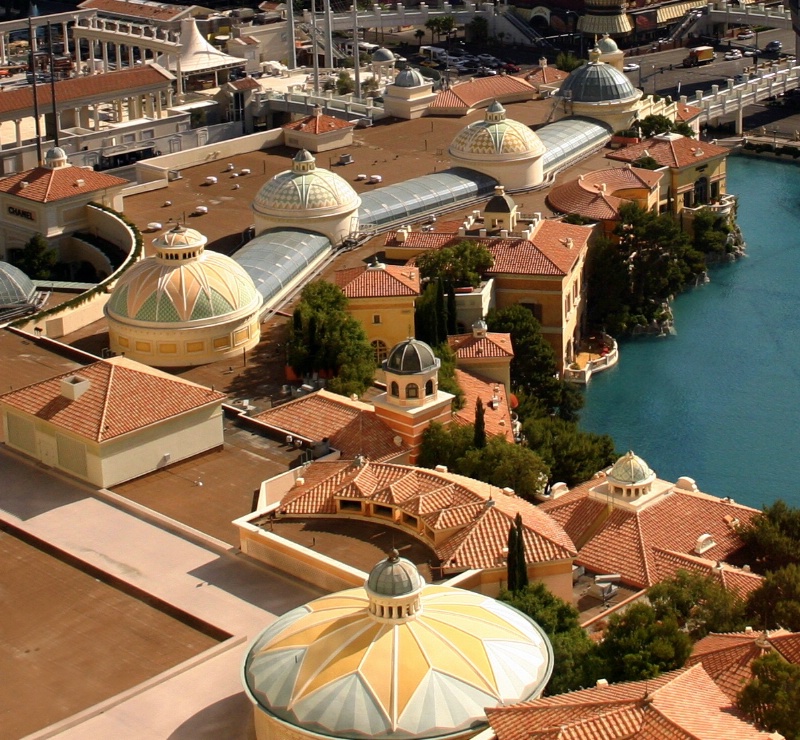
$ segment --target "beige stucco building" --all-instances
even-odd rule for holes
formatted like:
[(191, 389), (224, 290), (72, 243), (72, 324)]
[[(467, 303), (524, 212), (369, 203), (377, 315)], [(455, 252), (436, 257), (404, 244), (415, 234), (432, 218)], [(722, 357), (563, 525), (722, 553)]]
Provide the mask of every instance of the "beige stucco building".
[(241, 266), (225, 255), (205, 249), (206, 238), (195, 230), (177, 226), (154, 240), (155, 255), (142, 260), (126, 271), (117, 283), (105, 308), (111, 350), (155, 367), (181, 367), (204, 364), (240, 355), (257, 344), (260, 338), (259, 310), (262, 300), (252, 280)]
[(223, 442), (222, 405), (224, 394), (152, 369), (121, 356), (91, 364), (0, 396), (0, 411), (6, 443), (13, 449), (24, 453), (47, 466), (61, 470), (98, 487), (109, 487), (167, 466), (172, 463), (221, 446)]
[(409, 67), (398, 73), (392, 84), (387, 86), (384, 93), (384, 108), (387, 115), (406, 120), (415, 119), (425, 115), (430, 105), (436, 98), (431, 80), (426, 80), (416, 69)]

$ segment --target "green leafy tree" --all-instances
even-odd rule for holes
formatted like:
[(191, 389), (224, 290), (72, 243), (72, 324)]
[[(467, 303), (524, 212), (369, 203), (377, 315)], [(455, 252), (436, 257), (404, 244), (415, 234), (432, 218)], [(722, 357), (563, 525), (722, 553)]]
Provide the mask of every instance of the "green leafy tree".
[(588, 675), (586, 669), (590, 662), (589, 658), (595, 650), (594, 644), (580, 625), (578, 611), (570, 604), (552, 594), (542, 582), (535, 582), (522, 589), (503, 591), (498, 598), (514, 607), (537, 622), (548, 636), (553, 647), (556, 668), (545, 690), (546, 694), (551, 695), (578, 689), (592, 682), (593, 677)]
[(590, 479), (593, 475), (613, 462), (618, 458), (612, 437), (583, 431), (574, 423), (565, 421), (554, 416), (528, 417), (523, 424), (523, 434), (529, 447), (537, 452), (549, 468), (551, 482), (564, 482), (570, 487)]
[(456, 295), (454, 287), (452, 284), (446, 286), (447, 294), (447, 335), (455, 335), (457, 332), (457, 308)]
[(781, 733), (787, 740), (800, 740), (800, 665), (788, 663), (777, 652), (769, 652), (753, 661), (751, 668), (753, 677), (738, 696), (737, 706), (760, 728), (768, 731)]
[(435, 304), (436, 332), (436, 344), (447, 343), (447, 326), (448, 322), (446, 301), (443, 282), (440, 277), (435, 280), (436, 291)]
[(699, 573), (680, 570), (675, 577), (659, 582), (648, 591), (648, 598), (659, 620), (669, 615), (674, 617), (681, 628), (686, 630), (694, 640), (700, 639), (710, 632), (732, 632), (742, 630), (747, 625), (745, 617), (745, 601), (734, 592), (727, 589), (715, 578)]
[(353, 79), (346, 70), (342, 70), (339, 74), (336, 81), (336, 90), (339, 95), (347, 95), (353, 93), (355, 90), (355, 84)]
[(561, 52), (556, 56), (555, 66), (559, 69), (565, 72), (571, 72), (583, 65), (583, 61), (570, 52)]
[(42, 234), (35, 234), (25, 244), (9, 261), (33, 280), (45, 280), (52, 277), (53, 270), (58, 260), (58, 254), (56, 250), (52, 249), (47, 239)]
[(749, 524), (739, 529), (739, 534), (755, 560), (755, 564), (761, 572), (769, 570), (776, 570), (790, 564), (800, 564), (800, 508), (789, 507), (783, 500), (779, 499), (772, 504), (765, 506), (762, 513), (754, 517)]
[(767, 573), (761, 585), (749, 595), (747, 606), (747, 613), (753, 621), (768, 629), (780, 627), (793, 631), (800, 631), (800, 565), (792, 563), (778, 570)]
[(318, 281), (307, 285), (302, 291), (300, 300), (293, 314), (292, 329), (288, 349), (289, 363), (296, 373), (302, 376), (321, 371), (335, 375), (328, 386), (332, 391), (349, 395), (353, 393), (360, 395), (372, 384), (374, 369), (374, 352), (361, 325), (346, 312), (347, 299), (338, 287), (325, 281)]
[(481, 46), (485, 45), (488, 41), (489, 33), (489, 27), (487, 19), (481, 16), (476, 16), (470, 22), (466, 24), (465, 28), (466, 34), (469, 40), (476, 45)]
[(542, 491), (549, 474), (548, 468), (537, 454), (525, 446), (508, 442), (504, 437), (494, 436), (489, 439), (483, 449), (470, 449), (457, 463), (455, 472), (486, 482), (501, 488), (510, 487), (518, 495), (529, 500)]
[(629, 607), (624, 613), (612, 615), (603, 641), (597, 649), (607, 679), (611, 682), (634, 681), (655, 677), (664, 672), (682, 667), (691, 652), (692, 642), (688, 634), (681, 630), (674, 616), (666, 616), (659, 620), (653, 608), (645, 604), (638, 603)]
[(439, 322), (437, 314), (437, 283), (429, 283), (415, 303), (414, 319), (415, 323), (415, 336), (418, 340), (423, 341), (432, 346), (437, 346), (442, 340), (438, 332)]
[(438, 465), (445, 465), (450, 470), (457, 471), (458, 461), (472, 448), (474, 433), (471, 425), (452, 424), (445, 428), (441, 423), (434, 422), (424, 431), (421, 443), (420, 453), (417, 462), (418, 467), (434, 468)]
[(485, 412), (482, 401), (479, 397), (476, 401), (475, 410), (474, 437), (473, 445), (477, 449), (483, 449), (486, 445)]
[(435, 250), (431, 250), (418, 257), (417, 262), (421, 277), (431, 280), (440, 279), (448, 286), (461, 287), (477, 287), (480, 283), (483, 276), (492, 266), (494, 260), (490, 251), (482, 245), (470, 240), (462, 240), (454, 245)]
[(703, 208), (695, 212), (692, 222), (693, 246), (697, 251), (709, 254), (721, 255), (731, 250), (727, 240), (731, 229), (726, 218), (708, 208)]
[(659, 169), (661, 166), (657, 160), (651, 156), (647, 155), (643, 155), (632, 164), (636, 167), (653, 171)]
[(666, 116), (659, 114), (655, 114), (646, 117), (638, 122), (639, 128), (643, 137), (647, 138), (659, 134), (670, 133), (673, 129), (673, 123), (671, 119)]
[(465, 401), (464, 390), (460, 387), (455, 373), (456, 367), (456, 360), (455, 353), (447, 343), (443, 343), (433, 347), (434, 354), (440, 359), (440, 366), (438, 376), (438, 386), (439, 390), (449, 393), (455, 396), (453, 403), (453, 409), (456, 410), (463, 408)]

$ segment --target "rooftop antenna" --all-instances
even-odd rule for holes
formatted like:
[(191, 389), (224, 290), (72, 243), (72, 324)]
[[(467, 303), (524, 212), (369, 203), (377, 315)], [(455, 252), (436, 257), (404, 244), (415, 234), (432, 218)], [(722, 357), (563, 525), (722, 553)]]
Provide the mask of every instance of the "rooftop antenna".
[(37, 166), (41, 166), (43, 161), (40, 116), (38, 101), (37, 84), (37, 73), (36, 69), (34, 48), (36, 43), (35, 38), (32, 21), (32, 17), (34, 10), (34, 6), (31, 6), (29, 10), (30, 14), (28, 18), (29, 40), (29, 66), (32, 76), (32, 87), (35, 122), (35, 133), (37, 152)]
[(360, 63), (359, 29), (358, 28), (358, 6), (357, 2), (353, 2), (352, 6), (353, 18), (353, 54), (355, 85), (355, 94), (360, 100), (361, 96)]

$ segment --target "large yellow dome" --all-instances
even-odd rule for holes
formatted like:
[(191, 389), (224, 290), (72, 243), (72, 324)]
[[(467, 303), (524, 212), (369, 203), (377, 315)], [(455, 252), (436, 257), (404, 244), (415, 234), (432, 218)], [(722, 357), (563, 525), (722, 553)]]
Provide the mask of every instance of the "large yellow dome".
[(291, 169), (277, 174), (262, 187), (253, 201), (252, 208), (258, 214), (270, 216), (285, 216), (295, 219), (304, 215), (315, 216), (356, 210), (360, 204), (360, 198), (348, 182), (335, 173), (322, 169), (317, 169), (314, 156), (302, 149), (295, 157)]
[(536, 134), (524, 124), (506, 118), (506, 112), (502, 105), (495, 101), (487, 110), (485, 120), (471, 123), (461, 130), (452, 142), (449, 149), (451, 156), (461, 160), (480, 159), (511, 161), (536, 157), (543, 155), (545, 150), (544, 145)]
[(390, 739), (431, 738), (470, 735), (486, 726), (485, 708), (539, 697), (553, 669), (552, 650), (543, 630), (526, 616), (507, 605), (480, 594), (451, 587), (425, 585), (412, 564), (394, 553), (374, 570), (364, 586), (319, 598), (282, 616), (257, 638), (244, 661), (243, 680), (248, 694), (272, 728), (264, 737), (316, 737)]
[(252, 280), (242, 267), (225, 255), (204, 249), (206, 238), (195, 230), (177, 226), (154, 241), (156, 254), (135, 264), (120, 278), (106, 307), (107, 316), (126, 323), (167, 324), (203, 322), (238, 315), (247, 315), (259, 309), (261, 299)]

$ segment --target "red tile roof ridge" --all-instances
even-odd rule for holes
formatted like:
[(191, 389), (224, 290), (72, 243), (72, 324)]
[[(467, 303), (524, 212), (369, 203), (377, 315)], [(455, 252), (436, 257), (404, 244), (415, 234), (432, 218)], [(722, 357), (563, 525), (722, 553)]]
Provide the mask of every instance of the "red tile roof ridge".
[(656, 136), (622, 148), (605, 155), (609, 159), (630, 162), (635, 161), (646, 153), (663, 166), (680, 168), (728, 154), (729, 150), (724, 147), (707, 142), (701, 142), (690, 137), (670, 138)]
[[(472, 333), (449, 335), (446, 339), (458, 358), (491, 357), (514, 357), (510, 333), (487, 332), (483, 337), (477, 337)], [(478, 347), (482, 349), (489, 347), (490, 353), (482, 352), (476, 356), (475, 352)]]
[(392, 297), (418, 295), (420, 291), (420, 277), (418, 269), (406, 266), (392, 265), (384, 265), (378, 269), (369, 265), (365, 265), (337, 270), (334, 274), (335, 282), (349, 298), (384, 297)]

